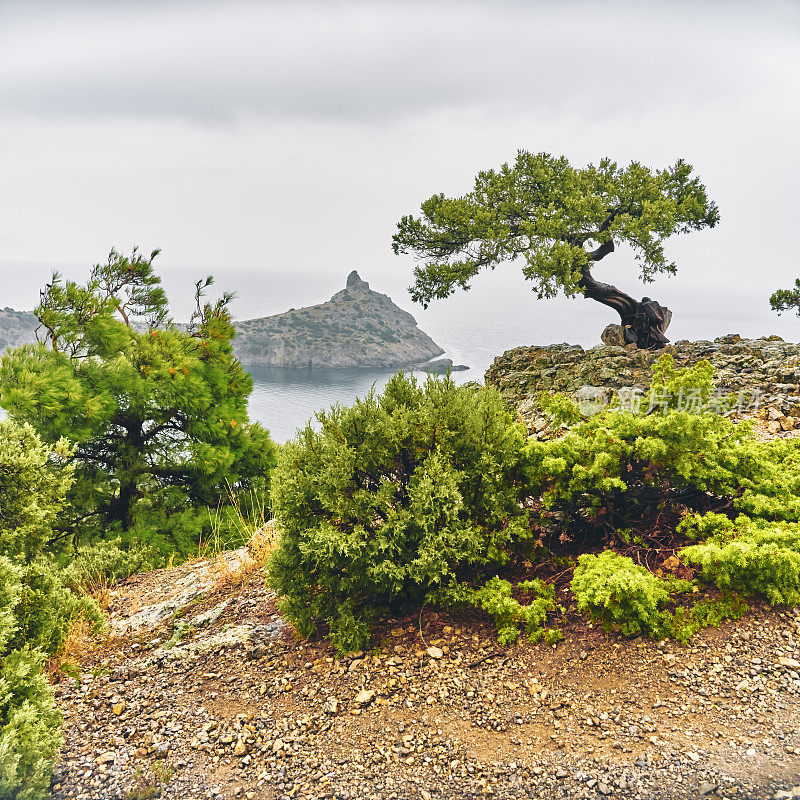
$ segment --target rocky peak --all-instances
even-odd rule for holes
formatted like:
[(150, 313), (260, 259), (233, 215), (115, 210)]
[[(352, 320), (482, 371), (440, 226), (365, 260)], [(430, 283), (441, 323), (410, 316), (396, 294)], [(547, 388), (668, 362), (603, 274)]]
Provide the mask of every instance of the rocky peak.
[(353, 270), (348, 276), (346, 284), (346, 289), (353, 289), (365, 291), (369, 289), (369, 283), (361, 279), (357, 271)]

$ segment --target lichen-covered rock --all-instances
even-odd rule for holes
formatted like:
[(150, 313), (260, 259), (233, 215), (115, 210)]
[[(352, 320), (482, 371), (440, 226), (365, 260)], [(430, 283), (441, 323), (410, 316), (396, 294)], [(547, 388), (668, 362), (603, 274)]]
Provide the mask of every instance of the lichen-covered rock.
[(608, 324), (601, 334), (601, 341), (608, 346), (619, 346), (623, 347), (627, 344), (625, 336), (625, 330), (620, 324)]
[(777, 430), (791, 430), (800, 416), (800, 344), (786, 342), (778, 336), (744, 339), (735, 333), (709, 341), (679, 341), (658, 351), (640, 350), (633, 345), (621, 346), (598, 345), (586, 351), (578, 345), (561, 344), (515, 348), (498, 357), (486, 373), (486, 383), (496, 385), (508, 402), (517, 406), (522, 419), (535, 434), (543, 424), (536, 418), (536, 395), (543, 390), (562, 392), (575, 398), (586, 414), (616, 394), (631, 395), (650, 386), (652, 365), (663, 353), (671, 353), (678, 367), (690, 366), (705, 358), (715, 369), (715, 383), (722, 394), (741, 394), (747, 413), (773, 409), (771, 422)]

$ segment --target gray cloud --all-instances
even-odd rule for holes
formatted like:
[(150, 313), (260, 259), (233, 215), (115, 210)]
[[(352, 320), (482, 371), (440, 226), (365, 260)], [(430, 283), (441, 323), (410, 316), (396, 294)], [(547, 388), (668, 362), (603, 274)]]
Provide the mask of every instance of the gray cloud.
[[(213, 271), (224, 289), (229, 269), (259, 272), (267, 294), (280, 271), (331, 276), (331, 289), (355, 266), (380, 288), (382, 274), (399, 273), (396, 286), (408, 285), (412, 262), (392, 255), (389, 246), (396, 221), (434, 192), (459, 193), (469, 188), (475, 172), (513, 158), (517, 147), (563, 154), (579, 165), (608, 155), (623, 163), (633, 158), (658, 168), (682, 156), (694, 164), (723, 212), (720, 227), (668, 243), (680, 268), (676, 279), (636, 289), (635, 266), (624, 250), (603, 262), (603, 277), (633, 292), (665, 299), (678, 310), (683, 297), (719, 286), (732, 287), (765, 311), (770, 291), (793, 282), (797, 268), (788, 232), (795, 228), (800, 133), (800, 6), (794, 2), (498, 2), (209, 2), (180, 0), (0, 2), (0, 304), (31, 308), (51, 267), (79, 277), (112, 246), (163, 247), (160, 268), (180, 286), (184, 275)], [(480, 297), (504, 307), (488, 287), (505, 285), (497, 273), (479, 284)], [(325, 293), (290, 302), (321, 300)]]
[(381, 121), (456, 107), (516, 108), (543, 113), (568, 110), (583, 116), (613, 115), (627, 109), (645, 109), (678, 99), (719, 101), (735, 92), (760, 90), (765, 79), (779, 83), (798, 76), (796, 58), (798, 8), (794, 4), (574, 3), (502, 2), (372, 3), (174, 2), (6, 4), (0, 12), (0, 108), (3, 112), (52, 117), (178, 118), (223, 121), (255, 116), (278, 119)]

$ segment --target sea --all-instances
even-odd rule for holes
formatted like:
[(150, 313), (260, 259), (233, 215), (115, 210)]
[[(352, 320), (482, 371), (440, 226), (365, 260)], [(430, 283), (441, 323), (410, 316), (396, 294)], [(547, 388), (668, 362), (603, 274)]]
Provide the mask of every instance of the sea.
[[(567, 342), (588, 348), (600, 343), (600, 334), (607, 324), (620, 321), (615, 312), (585, 298), (558, 298), (539, 300), (517, 271), (487, 273), (474, 280), (471, 291), (461, 291), (446, 299), (433, 301), (426, 310), (411, 301), (408, 291), (411, 275), (392, 271), (373, 274), (366, 268), (358, 272), (375, 290), (389, 295), (396, 304), (413, 314), (419, 326), (445, 350), (444, 356), (470, 369), (451, 373), (455, 382), (484, 381), (484, 374), (496, 357), (513, 347)], [(793, 342), (800, 338), (800, 320), (790, 313), (779, 316), (769, 308), (769, 290), (750, 287), (682, 286), (679, 278), (660, 280), (657, 286), (640, 286), (638, 293), (620, 279), (616, 284), (639, 297), (648, 294), (673, 310), (673, 320), (667, 334), (672, 341), (710, 339), (733, 332), (752, 338), (776, 333)], [(250, 417), (266, 426), (276, 442), (283, 443), (295, 437), (297, 430), (310, 422), (316, 426), (316, 413), (335, 404), (347, 405), (371, 391), (380, 392), (395, 370), (253, 369), (254, 386), (249, 405)], [(218, 276), (218, 288), (238, 291), (231, 309), (239, 320), (263, 316), (322, 302), (344, 286), (346, 276), (326, 273), (270, 273), (263, 276), (225, 271)], [(170, 286), (173, 276), (164, 281), (171, 298)], [(425, 372), (417, 372), (418, 379), (424, 380)]]
[[(615, 312), (585, 298), (538, 299), (520, 273), (511, 267), (484, 274), (474, 280), (470, 291), (460, 291), (445, 299), (433, 301), (427, 309), (412, 302), (407, 288), (413, 280), (409, 272), (359, 268), (359, 274), (375, 290), (389, 295), (397, 305), (413, 314), (421, 328), (445, 350), (445, 356), (470, 369), (451, 373), (455, 382), (483, 381), (485, 372), (495, 358), (513, 347), (567, 342), (588, 348), (600, 343), (600, 334), (607, 324), (619, 321)], [(776, 333), (788, 341), (800, 341), (800, 320), (791, 313), (778, 316), (769, 307), (768, 296), (775, 287), (736, 285), (688, 285), (684, 275), (661, 279), (649, 286), (631, 284), (630, 275), (611, 276), (612, 282), (637, 297), (649, 295), (673, 310), (673, 319), (667, 334), (672, 341), (710, 339), (733, 332), (752, 338)], [(254, 386), (249, 403), (250, 418), (263, 424), (277, 443), (290, 441), (308, 423), (316, 425), (316, 414), (336, 404), (346, 405), (374, 390), (379, 393), (395, 370), (253, 369)], [(236, 292), (231, 308), (236, 319), (250, 319), (322, 302), (345, 286), (347, 272), (254, 271), (229, 268), (216, 270), (215, 290)], [(198, 276), (195, 271), (176, 269), (164, 273), (163, 281), (175, 320), (188, 318), (193, 304), (191, 288)], [(10, 299), (5, 302), (17, 308), (30, 308), (35, 302)], [(425, 372), (416, 374), (423, 381)]]

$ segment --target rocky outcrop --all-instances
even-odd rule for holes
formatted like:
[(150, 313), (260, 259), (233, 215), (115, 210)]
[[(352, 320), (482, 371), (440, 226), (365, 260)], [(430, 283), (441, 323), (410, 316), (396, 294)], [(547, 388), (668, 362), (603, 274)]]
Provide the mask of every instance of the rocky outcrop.
[(726, 394), (741, 394), (749, 412), (765, 411), (772, 422), (793, 429), (795, 419), (800, 420), (800, 344), (788, 343), (776, 335), (750, 340), (732, 334), (709, 341), (681, 341), (657, 351), (641, 350), (630, 344), (626, 347), (599, 345), (586, 351), (578, 345), (561, 344), (515, 348), (498, 357), (486, 373), (486, 382), (498, 387), (508, 401), (517, 405), (524, 421), (535, 414), (535, 395), (542, 390), (563, 392), (578, 400), (582, 408), (602, 407), (615, 395), (649, 387), (653, 362), (666, 352), (672, 354), (678, 367), (690, 366), (705, 358), (715, 367), (715, 383), (719, 391)]
[[(348, 277), (346, 287), (324, 303), (306, 308), (294, 309), (282, 314), (237, 322), (234, 352), (245, 367), (330, 368), (390, 368), (422, 364), (445, 352), (430, 337), (418, 328), (414, 317), (394, 304), (389, 296), (373, 291), (354, 269)], [(35, 341), (35, 329), (38, 323), (34, 314), (7, 309), (0, 311), (0, 355), (4, 349)], [(437, 362), (431, 362), (430, 369), (437, 370)], [(456, 370), (464, 367), (450, 366)]]
[(15, 347), (36, 341), (35, 330), (38, 324), (38, 320), (33, 313), (29, 312), (16, 311), (9, 307), (0, 310), (0, 355), (8, 347)]
[(324, 303), (269, 317), (236, 322), (237, 336), (234, 342), (234, 352), (245, 367), (325, 368), (375, 368), (404, 366), (423, 362), (445, 352), (429, 336), (419, 329), (413, 316), (395, 305), (388, 296), (372, 290), (354, 269), (348, 277), (346, 287)]
[(454, 364), (451, 358), (441, 358), (419, 364), (416, 368), (422, 371), (437, 374), (446, 374), (450, 372), (469, 370), (468, 366), (460, 364)]

